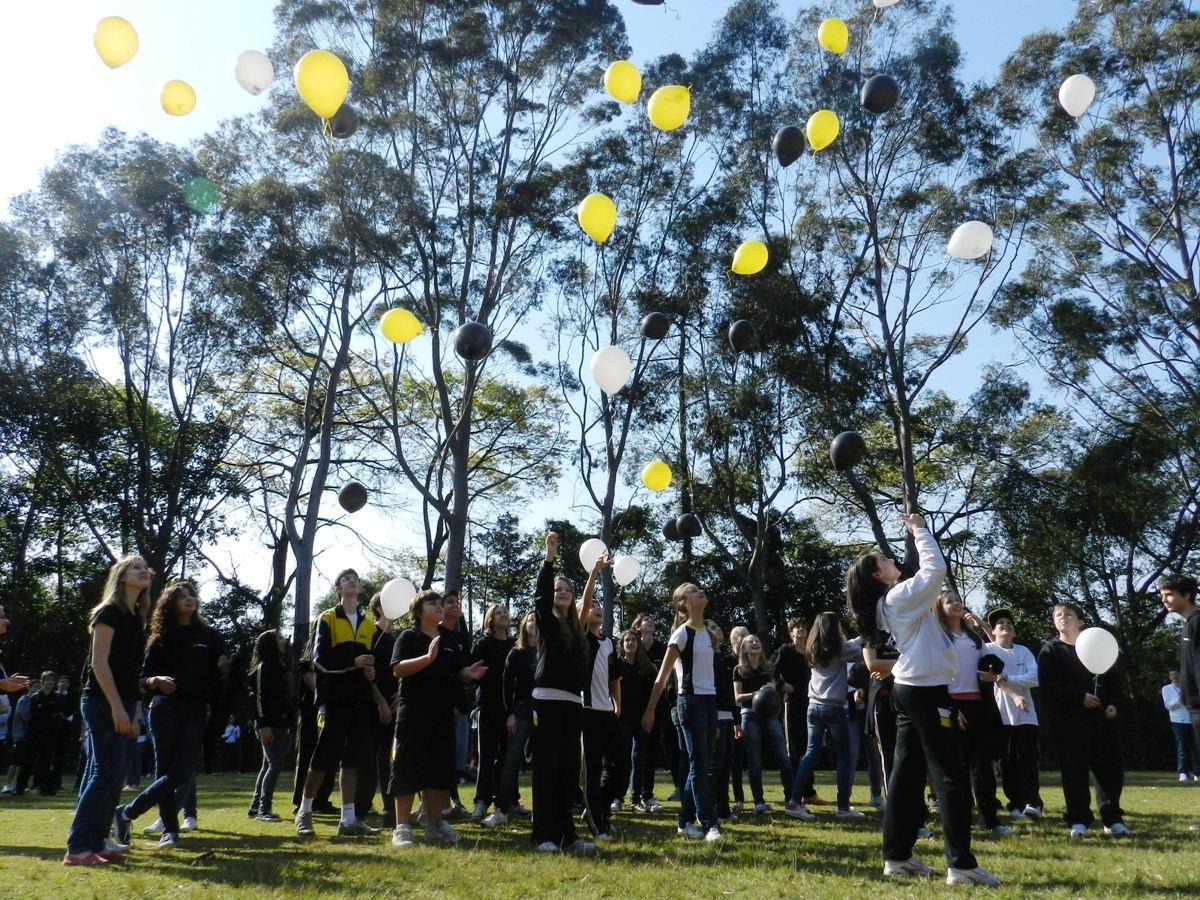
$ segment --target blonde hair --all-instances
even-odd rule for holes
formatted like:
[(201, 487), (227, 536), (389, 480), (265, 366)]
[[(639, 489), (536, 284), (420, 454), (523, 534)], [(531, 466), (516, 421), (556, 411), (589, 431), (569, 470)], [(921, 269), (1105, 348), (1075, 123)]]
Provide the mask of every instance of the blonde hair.
[[(774, 677), (774, 667), (768, 659), (761, 640), (755, 635), (748, 633), (740, 642), (737, 655), (738, 663), (737, 670), (746, 673), (761, 671), (770, 677)], [(746, 641), (752, 637), (759, 641), (759, 660), (757, 665), (751, 665), (749, 658), (749, 649)]]
[[(492, 622), (495, 615), (498, 611), (506, 611), (506, 607), (500, 603), (493, 603), (486, 611), (483, 622), (483, 636), (493, 636)], [(507, 638), (511, 634), (506, 634)]]
[(672, 595), (672, 607), (674, 611), (674, 618), (672, 630), (676, 629), (688, 619), (689, 615), (686, 605), (686, 598), (688, 594), (699, 589), (697, 585), (688, 581), (677, 586)]
[[(139, 554), (130, 554), (118, 560), (110, 566), (102, 593), (100, 602), (89, 611), (91, 619), (106, 605), (114, 605), (122, 609), (127, 609), (124, 588), (125, 575), (137, 560), (145, 564), (145, 559)], [(144, 624), (148, 617), (151, 606), (148, 586), (139, 592), (135, 604), (135, 611)]]
[(731, 646), (735, 651), (739, 649), (740, 645), (744, 638), (750, 634), (749, 628), (743, 625), (739, 625), (733, 627), (730, 631), (728, 637)]

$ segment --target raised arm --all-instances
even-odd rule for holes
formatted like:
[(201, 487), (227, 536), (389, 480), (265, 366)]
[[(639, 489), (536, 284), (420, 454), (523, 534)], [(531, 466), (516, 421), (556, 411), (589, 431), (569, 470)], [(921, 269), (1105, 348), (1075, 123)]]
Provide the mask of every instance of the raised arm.
[(919, 557), (919, 568), (914, 576), (897, 584), (887, 594), (884, 602), (888, 608), (901, 615), (928, 607), (936, 593), (940, 590), (946, 571), (946, 564), (940, 549), (921, 516), (915, 515), (902, 516), (913, 538)]
[(599, 557), (589, 575), (582, 597), (579, 613), (580, 624), (587, 630), (589, 616), (592, 608), (596, 582), (600, 574), (610, 563), (607, 552)]
[(558, 544), (559, 536), (553, 532), (548, 532), (545, 537), (545, 554), (543, 563), (538, 574), (535, 591), (535, 615), (540, 634), (545, 634), (544, 627), (551, 621), (554, 614), (553, 607), (554, 583), (555, 579), (554, 558)]

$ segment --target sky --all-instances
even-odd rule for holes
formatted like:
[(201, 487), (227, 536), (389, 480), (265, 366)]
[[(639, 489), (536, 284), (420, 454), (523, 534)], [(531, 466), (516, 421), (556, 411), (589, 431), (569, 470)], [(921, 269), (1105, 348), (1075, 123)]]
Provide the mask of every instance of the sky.
[[(246, 49), (268, 50), (274, 35), (272, 0), (1, 0), (5, 49), (0, 54), (0, 84), (3, 88), (6, 133), (0, 158), (0, 211), (18, 194), (35, 187), (40, 174), (67, 145), (93, 142), (106, 126), (146, 132), (158, 140), (185, 143), (213, 129), (224, 119), (252, 112), (268, 101), (244, 92), (233, 78), (233, 60)], [(1044, 28), (1060, 28), (1069, 20), (1075, 5), (1071, 0), (955, 0), (956, 32), (965, 56), (965, 80), (972, 81), (992, 76), (1025, 35)], [(634, 63), (641, 64), (670, 51), (687, 56), (705, 44), (728, 4), (725, 0), (668, 0), (663, 6), (641, 6), (629, 0), (614, 0), (625, 16)], [(111, 71), (98, 59), (91, 42), (97, 21), (110, 14), (125, 17), (138, 31), (141, 47), (132, 62)], [(945, 383), (977, 384), (977, 368), (989, 361), (1013, 358), (1007, 336), (975, 334), (973, 348), (944, 370)], [(233, 542), (214, 553), (251, 585), (263, 587), (269, 562), (248, 537), (245, 542)], [(347, 565), (362, 564), (363, 549), (342, 530), (326, 531), (317, 565), (320, 575), (330, 575)], [(189, 82), (198, 94), (197, 107), (188, 117), (174, 118), (163, 113), (158, 99), (163, 83), (174, 78)], [(355, 526), (372, 535), (394, 534), (397, 509), (369, 508), (356, 515)], [(548, 515), (554, 503), (570, 505), (577, 492), (567, 483), (554, 501), (534, 505), (525, 526)], [(808, 0), (777, 0), (781, 11), (789, 20)], [(291, 61), (275, 60), (277, 79), (290, 79)], [(906, 0), (881, 14), (901, 14)]]

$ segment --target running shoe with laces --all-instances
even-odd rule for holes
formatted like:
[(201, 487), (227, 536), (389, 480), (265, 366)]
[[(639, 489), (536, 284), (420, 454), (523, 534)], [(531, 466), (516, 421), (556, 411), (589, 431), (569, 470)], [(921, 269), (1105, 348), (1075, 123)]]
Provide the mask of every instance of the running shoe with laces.
[(480, 822), (488, 815), (488, 804), (480, 802), (475, 804), (470, 817), (473, 822)]
[(705, 834), (705, 841), (710, 844), (722, 842), (723, 838), (723, 835), (719, 827), (714, 826), (709, 828)]
[(883, 874), (886, 877), (930, 877), (937, 874), (934, 869), (915, 857), (911, 857), (907, 860), (900, 861), (890, 860), (884, 860)]
[(315, 837), (315, 832), (312, 823), (312, 814), (309, 812), (301, 812), (296, 815), (295, 821), (297, 837)]
[(577, 854), (590, 854), (596, 852), (596, 845), (581, 838), (577, 839), (563, 848), (565, 852)]
[(119, 843), (111, 834), (105, 838), (104, 848), (97, 852), (101, 854), (118, 853), (127, 853), (130, 849), (130, 844)]
[(131, 843), (131, 821), (126, 813), (126, 808), (123, 804), (115, 809), (113, 827), (116, 841), (127, 846)]
[(412, 827), (410, 823), (404, 823), (396, 826), (393, 830), (391, 840), (392, 846), (396, 848), (403, 849), (411, 848), (414, 844), (412, 831)]
[(279, 815), (270, 810), (262, 810), (256, 817), (258, 821), (277, 823), (281, 822), (281, 819)]
[(862, 821), (866, 818), (865, 814), (851, 807), (846, 809), (838, 809), (836, 813), (836, 818), (846, 821)]
[(426, 841), (430, 843), (446, 846), (454, 846), (460, 843), (460, 838), (446, 819), (442, 819), (434, 826), (426, 826), (425, 835)]
[(157, 849), (170, 849), (176, 847), (178, 844), (178, 837), (176, 834), (169, 832), (164, 832), (157, 845)]
[(685, 826), (677, 826), (677, 835), (688, 840), (702, 840), (705, 836), (705, 832), (701, 830), (695, 823), (690, 823)]
[(377, 835), (379, 831), (378, 829), (368, 825), (360, 819), (356, 819), (350, 822), (339, 822), (337, 834), (340, 836), (359, 837), (365, 837)]
[(539, 844), (535, 847), (535, 852), (543, 854), (554, 854), (559, 853), (560, 849), (558, 845), (551, 841), (547, 841)]
[(1104, 834), (1114, 837), (1130, 837), (1132, 833), (1130, 829), (1122, 822), (1119, 821), (1110, 826), (1104, 826), (1103, 830)]
[(504, 825), (508, 822), (508, 816), (502, 811), (497, 809), (485, 818), (480, 823), (483, 827), (490, 828), (495, 828)]
[(142, 833), (145, 835), (152, 836), (160, 835), (164, 832), (165, 828), (161, 818), (157, 819), (151, 824), (142, 829)]
[(659, 802), (653, 798), (649, 798), (651, 799), (644, 801), (643, 806), (644, 810), (648, 813), (656, 814), (664, 811), (664, 807)]
[(994, 875), (979, 867), (972, 869), (963, 869), (950, 867), (947, 871), (946, 880), (946, 885), (975, 885), (992, 888), (1000, 887), (1000, 880)]
[(91, 867), (108, 865), (109, 861), (99, 855), (94, 853), (74, 854), (66, 853), (62, 859), (61, 864), (67, 867)]
[(1025, 807), (1023, 811), (1024, 818), (1038, 820), (1042, 817), (1042, 810), (1040, 807), (1030, 804)]
[(198, 821), (195, 816), (185, 816), (182, 824), (180, 828), (180, 833), (191, 833), (199, 830)]
[(815, 819), (815, 815), (810, 812), (803, 804), (788, 800), (783, 811), (785, 816), (806, 821), (811, 821)]

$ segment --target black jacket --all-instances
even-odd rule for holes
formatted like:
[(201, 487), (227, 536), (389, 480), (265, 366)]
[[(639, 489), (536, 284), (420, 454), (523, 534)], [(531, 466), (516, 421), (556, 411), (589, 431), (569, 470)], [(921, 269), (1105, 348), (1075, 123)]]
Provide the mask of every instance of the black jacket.
[(534, 680), (535, 687), (550, 688), (581, 695), (588, 680), (588, 648), (580, 627), (577, 640), (572, 638), (574, 634), (555, 613), (553, 603), (555, 572), (551, 562), (544, 561), (538, 575), (535, 600), (535, 611), (539, 642)]
[[(1074, 646), (1056, 638), (1045, 643), (1037, 657), (1040, 694), (1052, 707), (1058, 717), (1102, 716), (1106, 707), (1113, 704), (1120, 711), (1124, 705), (1124, 697), (1120, 685), (1119, 663), (1102, 676), (1094, 676), (1079, 660)], [(1095, 693), (1102, 702), (1099, 708), (1089, 709), (1083, 705), (1084, 694)]]
[(195, 703), (208, 703), (215, 699), (220, 678), (220, 672), (217, 665), (218, 659), (226, 653), (226, 646), (220, 634), (206, 624), (196, 623), (175, 628), (168, 637), (152, 639), (146, 650), (141, 673), (142, 683), (155, 676), (169, 676), (175, 681), (175, 691), (170, 696), (176, 700), (185, 700)]
[(290, 726), (293, 713), (288, 702), (284, 667), (279, 660), (264, 660), (255, 671), (255, 729), (270, 728), (281, 728)]
[(515, 714), (527, 711), (530, 705), (534, 682), (534, 671), (536, 660), (536, 651), (532, 648), (514, 648), (508, 654), (503, 669), (503, 693), (505, 708), (508, 713)]
[(1195, 606), (1185, 621), (1180, 636), (1180, 686), (1182, 702), (1187, 709), (1200, 712), (1200, 606)]
[(481, 710), (500, 711), (504, 707), (504, 666), (510, 652), (515, 647), (515, 639), (499, 639), (492, 635), (485, 635), (476, 642), (471, 658), (471, 664), (482, 660), (487, 667), (487, 672), (479, 682), (478, 705)]

